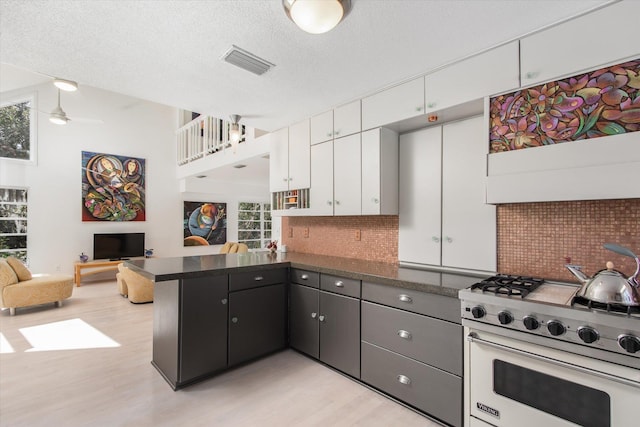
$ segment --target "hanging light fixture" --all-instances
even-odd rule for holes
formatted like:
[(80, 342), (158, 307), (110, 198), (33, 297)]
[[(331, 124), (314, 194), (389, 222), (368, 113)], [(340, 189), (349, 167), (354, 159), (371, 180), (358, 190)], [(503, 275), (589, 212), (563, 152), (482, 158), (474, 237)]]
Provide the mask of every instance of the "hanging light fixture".
[(76, 82), (74, 81), (64, 79), (56, 78), (53, 83), (59, 89), (66, 91), (72, 92), (77, 90), (78, 86)]
[(58, 89), (58, 101), (57, 105), (50, 114), (49, 120), (53, 123), (59, 125), (65, 125), (69, 120), (65, 112), (60, 105), (60, 89)]
[(282, 0), (285, 11), (288, 17), (302, 30), (312, 34), (321, 34), (329, 31), (335, 27), (349, 12), (351, 8), (351, 0)]
[(229, 138), (233, 148), (234, 153), (236, 152), (236, 148), (240, 140), (241, 136), (239, 123), (238, 123), (241, 117), (238, 115), (231, 115), (230, 117), (231, 121), (229, 133)]

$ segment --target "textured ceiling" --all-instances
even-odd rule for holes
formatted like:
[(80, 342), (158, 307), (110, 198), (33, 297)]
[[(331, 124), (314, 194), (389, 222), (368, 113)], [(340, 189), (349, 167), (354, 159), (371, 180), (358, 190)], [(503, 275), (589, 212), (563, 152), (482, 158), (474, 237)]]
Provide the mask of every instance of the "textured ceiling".
[[(337, 28), (321, 36), (303, 33), (285, 15), (280, 0), (213, 0), (209, 1), (79, 0), (68, 1), (0, 0), (0, 62), (48, 75), (75, 80), (80, 83), (172, 106), (226, 118), (231, 114), (240, 114), (247, 125), (271, 131), (461, 58), (606, 3), (602, 0), (438, 0), (352, 0), (353, 10)], [(226, 63), (220, 59), (232, 43), (277, 65), (260, 77)]]

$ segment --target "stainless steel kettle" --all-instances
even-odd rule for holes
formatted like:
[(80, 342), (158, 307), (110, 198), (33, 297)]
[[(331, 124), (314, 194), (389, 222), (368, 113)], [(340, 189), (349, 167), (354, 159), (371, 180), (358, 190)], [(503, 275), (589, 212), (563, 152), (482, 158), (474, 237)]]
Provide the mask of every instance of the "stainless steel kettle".
[(627, 306), (640, 306), (640, 284), (639, 286), (640, 259), (630, 250), (624, 247), (614, 244), (607, 243), (602, 246), (607, 249), (622, 255), (634, 258), (636, 262), (636, 270), (634, 274), (628, 278), (622, 273), (614, 269), (613, 263), (607, 261), (607, 268), (599, 271), (591, 278), (588, 277), (581, 271), (579, 266), (571, 265), (565, 265), (580, 281), (583, 285), (576, 295), (591, 301), (607, 304), (615, 304)]

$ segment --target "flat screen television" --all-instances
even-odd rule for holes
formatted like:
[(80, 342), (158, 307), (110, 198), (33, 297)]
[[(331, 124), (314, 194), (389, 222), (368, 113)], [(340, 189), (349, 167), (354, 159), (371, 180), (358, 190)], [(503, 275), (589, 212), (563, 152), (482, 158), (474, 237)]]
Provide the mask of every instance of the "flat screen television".
[(93, 247), (94, 259), (103, 259), (116, 260), (144, 256), (145, 244), (145, 233), (95, 233), (94, 238)]

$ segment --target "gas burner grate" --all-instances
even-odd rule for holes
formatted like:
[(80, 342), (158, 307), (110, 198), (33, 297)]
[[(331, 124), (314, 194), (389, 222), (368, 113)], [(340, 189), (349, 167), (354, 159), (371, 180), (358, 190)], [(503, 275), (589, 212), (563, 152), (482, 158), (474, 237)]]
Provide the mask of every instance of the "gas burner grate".
[(584, 306), (590, 309), (609, 312), (626, 314), (627, 316), (631, 316), (633, 314), (640, 314), (640, 307), (636, 306), (630, 306), (622, 304), (610, 303), (604, 303), (590, 300), (584, 297), (580, 296), (575, 296), (572, 301), (572, 305), (579, 305)]
[(471, 290), (476, 289), (486, 292), (509, 296), (514, 296), (524, 298), (544, 282), (544, 279), (523, 276), (503, 275), (499, 274), (483, 280), (471, 286)]

